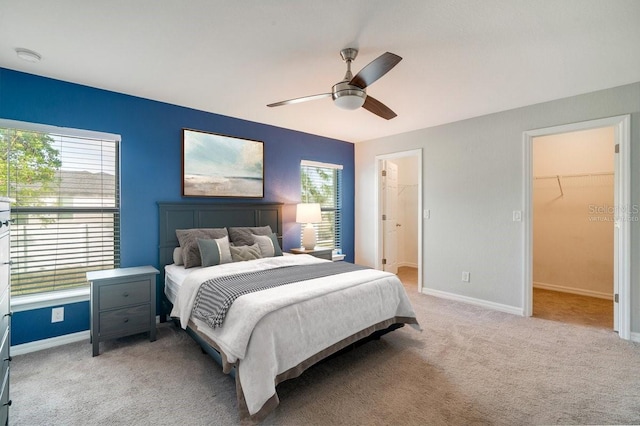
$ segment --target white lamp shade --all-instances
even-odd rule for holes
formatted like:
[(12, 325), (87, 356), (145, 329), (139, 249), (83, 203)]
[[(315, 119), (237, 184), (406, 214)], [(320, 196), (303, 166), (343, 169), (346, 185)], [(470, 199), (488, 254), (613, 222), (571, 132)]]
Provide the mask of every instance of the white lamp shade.
[(317, 203), (301, 203), (297, 205), (296, 216), (296, 222), (301, 223), (320, 223), (322, 222), (320, 205)]

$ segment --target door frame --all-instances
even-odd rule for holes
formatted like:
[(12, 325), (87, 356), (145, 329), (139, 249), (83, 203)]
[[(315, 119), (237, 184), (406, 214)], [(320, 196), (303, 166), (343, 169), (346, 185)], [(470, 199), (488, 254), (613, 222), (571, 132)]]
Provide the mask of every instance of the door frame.
[(619, 300), (617, 322), (619, 338), (630, 340), (630, 238), (630, 218), (619, 217), (618, 212), (631, 214), (630, 185), (630, 115), (617, 116), (538, 129), (523, 132), (524, 208), (524, 264), (522, 281), (523, 311), (523, 316), (531, 316), (533, 312), (533, 155), (533, 139), (537, 137), (613, 126), (615, 130), (614, 145), (619, 145), (619, 154), (615, 156), (614, 194), (616, 217), (614, 221), (614, 226), (617, 231), (614, 238), (614, 290), (617, 286)]
[(418, 228), (418, 292), (422, 292), (423, 284), (423, 261), (422, 257), (423, 241), (423, 221), (421, 221), (423, 208), (422, 183), (423, 177), (423, 168), (422, 149), (417, 149), (413, 150), (403, 151), (393, 153), (375, 156), (375, 188), (374, 213), (376, 218), (375, 222), (374, 243), (376, 260), (375, 261), (375, 268), (382, 271), (383, 235), (382, 212), (382, 202), (383, 198), (381, 193), (382, 189), (381, 181), (382, 167), (383, 160), (391, 160), (406, 157), (416, 157), (418, 161), (418, 204), (417, 208)]

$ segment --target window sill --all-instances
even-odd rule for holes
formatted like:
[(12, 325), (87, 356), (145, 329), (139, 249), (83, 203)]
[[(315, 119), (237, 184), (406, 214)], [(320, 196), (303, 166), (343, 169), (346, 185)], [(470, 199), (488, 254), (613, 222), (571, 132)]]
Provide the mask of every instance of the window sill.
[(88, 301), (90, 300), (90, 289), (88, 286), (82, 288), (42, 293), (33, 295), (16, 296), (11, 298), (11, 311), (16, 312), (25, 311), (74, 303)]

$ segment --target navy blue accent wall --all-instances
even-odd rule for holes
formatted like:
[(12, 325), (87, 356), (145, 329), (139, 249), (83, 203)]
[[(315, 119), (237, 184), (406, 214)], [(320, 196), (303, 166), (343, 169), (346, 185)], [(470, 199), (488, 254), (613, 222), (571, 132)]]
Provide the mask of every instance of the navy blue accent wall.
[[(157, 201), (199, 201), (215, 203), (243, 202), (241, 199), (206, 199), (182, 198), (181, 193), (181, 145), (182, 127), (263, 141), (265, 161), (265, 194), (263, 202), (285, 202), (284, 212), (283, 249), (299, 246), (299, 225), (295, 223), (295, 205), (300, 199), (300, 182), (299, 167), (301, 159), (343, 164), (343, 250), (347, 256), (346, 260), (353, 261), (354, 243), (354, 148), (351, 143), (150, 100), (0, 68), (0, 118), (65, 127), (121, 134), (121, 266), (158, 265), (158, 222)], [(47, 321), (33, 320), (38, 311), (21, 312), (14, 320), (12, 343), (17, 344), (68, 333), (69, 331), (58, 332), (54, 324), (50, 324), (50, 313)], [(90, 327), (86, 316), (71, 317), (65, 313), (65, 322), (79, 322), (85, 331)]]
[(51, 323), (51, 315), (52, 307), (40, 308), (27, 311), (14, 312), (11, 319), (11, 344), (15, 345), (59, 336), (88, 330), (90, 318), (90, 308), (88, 302), (78, 302), (59, 306), (64, 306), (64, 321), (55, 323)]

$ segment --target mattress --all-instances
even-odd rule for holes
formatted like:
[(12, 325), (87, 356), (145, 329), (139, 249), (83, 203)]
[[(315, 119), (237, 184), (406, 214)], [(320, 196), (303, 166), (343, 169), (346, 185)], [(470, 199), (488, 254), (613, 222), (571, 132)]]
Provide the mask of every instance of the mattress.
[[(181, 285), (189, 274), (203, 268), (201, 267), (194, 267), (186, 269), (184, 266), (180, 266), (173, 264), (165, 265), (165, 294), (170, 302), (174, 304)], [(291, 253), (283, 253), (284, 256), (293, 256)]]
[(173, 264), (165, 266), (165, 288), (164, 290), (168, 300), (175, 305), (175, 301), (180, 288), (186, 277), (192, 272), (202, 268), (200, 267), (196, 267), (187, 269), (182, 266)]

